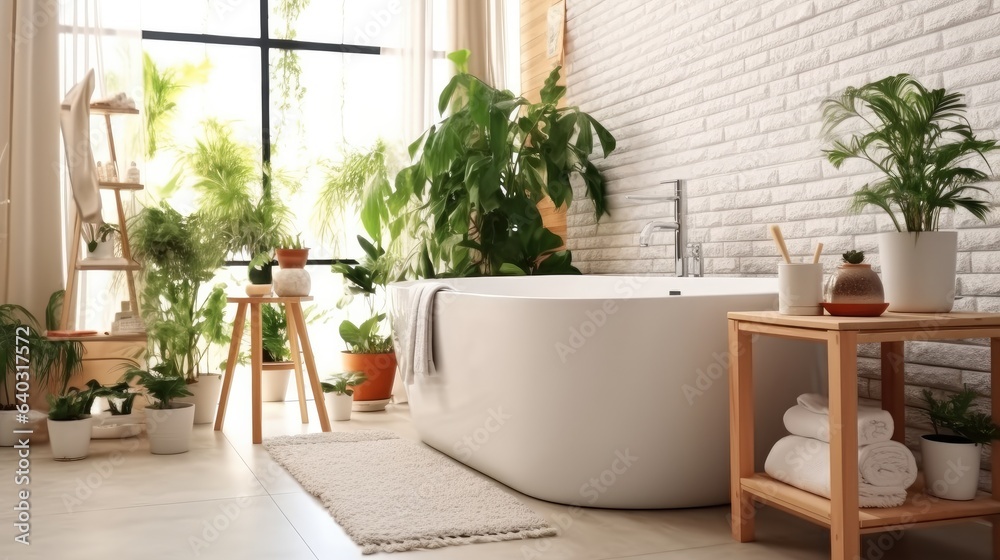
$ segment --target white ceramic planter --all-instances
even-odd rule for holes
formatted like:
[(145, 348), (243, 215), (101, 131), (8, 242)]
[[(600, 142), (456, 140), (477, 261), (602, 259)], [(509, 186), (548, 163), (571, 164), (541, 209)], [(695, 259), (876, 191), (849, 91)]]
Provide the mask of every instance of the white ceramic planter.
[(289, 369), (283, 370), (266, 370), (262, 371), (262, 402), (283, 402), (286, 398), (291, 369), (291, 365), (289, 362)]
[(12, 410), (4, 410), (0, 412), (0, 447), (12, 447), (16, 442), (16, 438), (13, 432), (15, 429), (19, 429), (16, 420), (16, 411)]
[(174, 399), (174, 402), (183, 402), (195, 404), (194, 424), (205, 424), (214, 422), (222, 385), (222, 374), (199, 374), (197, 383), (188, 384), (187, 388), (192, 392), (194, 396)]
[(324, 394), (325, 403), (329, 417), (332, 421), (348, 421), (351, 417), (353, 402), (353, 396), (329, 392)]
[(301, 268), (292, 268), (290, 269), (280, 268), (272, 271), (273, 281), (273, 289), (276, 296), (284, 297), (308, 296), (311, 290), (311, 277), (308, 271)]
[(111, 259), (115, 257), (114, 250), (114, 240), (112, 239), (106, 241), (98, 241), (95, 250), (88, 253), (87, 258), (94, 259)]
[(885, 299), (889, 304), (888, 311), (905, 312), (950, 312), (954, 304), (957, 254), (957, 232), (885, 232), (878, 235), (879, 255)]
[(162, 409), (146, 408), (147, 428), (151, 454), (175, 454), (187, 452), (190, 447), (190, 441), (196, 409), (196, 405), (189, 403), (174, 402), (172, 409)]
[(89, 416), (83, 419), (64, 421), (47, 420), (50, 443), (54, 459), (58, 461), (70, 461), (82, 459), (88, 456), (93, 419)]
[(982, 447), (970, 442), (957, 443), (948, 441), (937, 441), (928, 438), (948, 438), (953, 436), (942, 436), (926, 435), (921, 437), (921, 449), (925, 488), (928, 494), (950, 500), (972, 500), (977, 493)]

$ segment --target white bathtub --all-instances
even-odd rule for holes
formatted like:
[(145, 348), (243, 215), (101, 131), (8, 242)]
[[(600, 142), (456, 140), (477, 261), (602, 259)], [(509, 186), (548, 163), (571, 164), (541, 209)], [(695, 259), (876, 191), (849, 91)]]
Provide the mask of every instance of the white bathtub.
[[(522, 278), (481, 278), (444, 280), (456, 290), (436, 294), (433, 333), (437, 376), (417, 380), (407, 388), (412, 420), (424, 442), (463, 463), (523, 493), (552, 502), (606, 508), (677, 508), (722, 504), (729, 500), (727, 311), (776, 309), (776, 279), (565, 276)], [(781, 416), (798, 394), (823, 387), (823, 350), (812, 343), (761, 339), (755, 346), (757, 417), (757, 456), (760, 462), (782, 433)], [(405, 348), (410, 282), (389, 286), (397, 349)]]

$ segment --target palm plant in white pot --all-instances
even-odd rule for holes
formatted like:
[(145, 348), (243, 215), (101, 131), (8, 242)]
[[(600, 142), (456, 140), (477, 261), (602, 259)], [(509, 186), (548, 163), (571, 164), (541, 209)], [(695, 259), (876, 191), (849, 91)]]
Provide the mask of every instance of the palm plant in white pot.
[[(999, 149), (995, 140), (978, 140), (964, 115), (966, 108), (962, 94), (938, 89), (927, 89), (911, 76), (901, 73), (857, 88), (849, 87), (839, 96), (822, 102), (824, 131), (832, 144), (824, 152), (831, 163), (839, 169), (848, 159), (860, 159), (871, 163), (884, 175), (880, 180), (865, 185), (854, 195), (853, 208), (856, 212), (872, 204), (888, 213), (897, 231), (880, 233), (879, 252), (886, 298), (890, 311), (911, 312), (947, 312), (953, 309), (957, 254), (957, 231), (939, 231), (941, 210), (962, 208), (984, 222), (991, 207), (976, 195), (987, 191), (972, 184), (987, 179), (988, 173), (968, 165), (971, 158), (980, 158), (989, 167), (984, 154)], [(843, 139), (834, 138), (834, 133), (844, 122), (861, 122), (862, 131)]]
[(93, 420), (90, 414), (90, 409), (97, 395), (91, 389), (81, 390), (71, 386), (60, 395), (50, 394), (46, 396), (49, 407), (47, 424), (53, 457), (56, 461), (71, 461), (86, 458), (88, 454)]
[(152, 454), (175, 454), (187, 452), (190, 447), (190, 439), (193, 428), (196, 404), (188, 402), (178, 402), (177, 399), (192, 395), (184, 376), (174, 369), (172, 362), (165, 362), (147, 370), (131, 369), (124, 375), (124, 381), (129, 382), (134, 379), (138, 379), (138, 384), (145, 388), (147, 395), (153, 402), (146, 408), (147, 430)]

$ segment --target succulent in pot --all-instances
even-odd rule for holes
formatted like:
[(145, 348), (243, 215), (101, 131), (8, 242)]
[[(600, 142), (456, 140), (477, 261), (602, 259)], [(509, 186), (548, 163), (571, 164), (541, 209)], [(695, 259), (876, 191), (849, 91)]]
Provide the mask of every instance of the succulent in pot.
[(843, 262), (829, 279), (826, 291), (826, 301), (833, 303), (862, 304), (880, 304), (884, 302), (884, 295), (883, 286), (877, 274), (872, 270), (871, 265), (863, 262), (865, 258), (864, 252), (852, 250), (842, 254)]

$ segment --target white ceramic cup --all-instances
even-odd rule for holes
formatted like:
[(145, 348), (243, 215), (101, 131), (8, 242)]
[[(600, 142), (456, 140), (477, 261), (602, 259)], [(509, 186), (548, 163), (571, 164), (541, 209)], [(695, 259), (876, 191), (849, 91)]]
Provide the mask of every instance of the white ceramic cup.
[(822, 291), (823, 268), (821, 263), (798, 263), (786, 264), (778, 264), (779, 304), (779, 313), (786, 315), (795, 315), (802, 316), (823, 315), (823, 310), (821, 304), (823, 300)]

